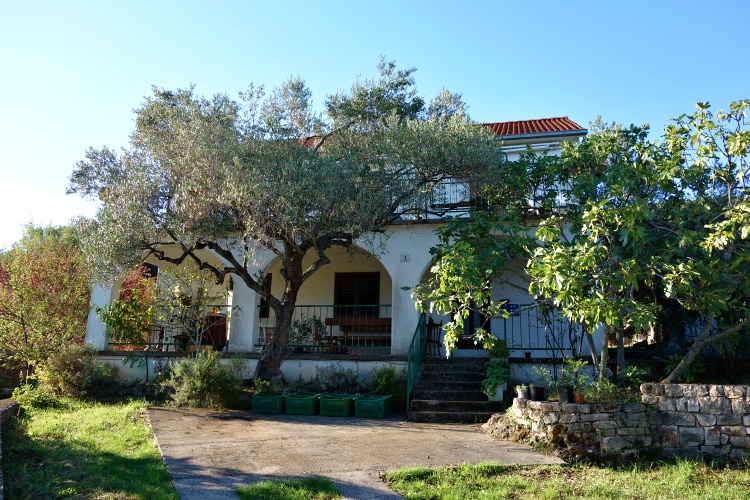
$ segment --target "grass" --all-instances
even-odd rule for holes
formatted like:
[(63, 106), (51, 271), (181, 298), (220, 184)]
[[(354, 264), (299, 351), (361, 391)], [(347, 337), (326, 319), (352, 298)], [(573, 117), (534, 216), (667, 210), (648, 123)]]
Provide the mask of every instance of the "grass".
[(239, 488), (237, 492), (241, 500), (306, 500), (310, 499), (317, 500), (328, 500), (340, 498), (342, 496), (329, 479), (323, 478), (312, 477), (298, 480), (266, 481), (255, 483), (250, 486)]
[(67, 400), (58, 408), (30, 409), (4, 426), (3, 447), (3, 464), (5, 488), (5, 498), (59, 498), (63, 497), (106, 499), (178, 499), (172, 480), (157, 450), (149, 427), (144, 423), (145, 403), (136, 401), (105, 404)]
[(700, 462), (678, 460), (670, 463), (648, 464), (634, 464), (611, 468), (588, 465), (562, 466), (524, 466), (487, 463), (474, 466), (467, 465), (440, 469), (414, 468), (386, 474), (383, 479), (394, 490), (409, 499), (495, 499), (500, 498), (549, 499), (576, 498), (599, 499), (621, 498), (638, 499), (746, 499), (750, 490), (750, 470), (725, 467), (712, 467)]

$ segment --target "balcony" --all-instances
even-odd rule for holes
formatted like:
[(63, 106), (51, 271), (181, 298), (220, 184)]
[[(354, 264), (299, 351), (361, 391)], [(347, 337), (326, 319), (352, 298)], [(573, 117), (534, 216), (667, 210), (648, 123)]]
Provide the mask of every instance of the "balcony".
[(144, 350), (170, 352), (195, 352), (205, 347), (221, 352), (227, 346), (229, 331), (229, 321), (232, 314), (233, 307), (225, 304), (213, 304), (204, 306), (198, 310), (194, 308), (172, 307), (157, 309), (154, 315), (154, 323), (149, 327), (143, 329), (143, 341), (131, 343), (117, 342), (109, 342), (109, 347), (115, 351), (140, 351)]

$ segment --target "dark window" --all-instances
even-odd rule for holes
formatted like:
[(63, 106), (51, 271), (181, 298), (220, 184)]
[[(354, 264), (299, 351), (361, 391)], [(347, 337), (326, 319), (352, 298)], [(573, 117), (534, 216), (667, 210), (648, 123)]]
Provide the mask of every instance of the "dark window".
[[(262, 296), (260, 301), (259, 312), (259, 318), (269, 318), (269, 313), (270, 307), (264, 296)], [(266, 296), (269, 296), (271, 292), (272, 276), (269, 272), (265, 276), (262, 284), (266, 294)]]
[(379, 304), (380, 292), (380, 273), (373, 273), (335, 273), (334, 292), (334, 304), (348, 306), (335, 308), (334, 315), (338, 317), (379, 317), (379, 307), (352, 307), (358, 305), (375, 306)]

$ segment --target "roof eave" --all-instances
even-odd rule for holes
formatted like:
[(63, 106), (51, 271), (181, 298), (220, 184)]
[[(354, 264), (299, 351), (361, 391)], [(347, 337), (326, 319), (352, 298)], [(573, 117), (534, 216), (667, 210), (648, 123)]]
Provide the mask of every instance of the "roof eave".
[(503, 144), (513, 141), (527, 142), (537, 140), (547, 140), (551, 138), (567, 138), (582, 137), (587, 135), (587, 129), (581, 129), (577, 130), (530, 133), (497, 136)]

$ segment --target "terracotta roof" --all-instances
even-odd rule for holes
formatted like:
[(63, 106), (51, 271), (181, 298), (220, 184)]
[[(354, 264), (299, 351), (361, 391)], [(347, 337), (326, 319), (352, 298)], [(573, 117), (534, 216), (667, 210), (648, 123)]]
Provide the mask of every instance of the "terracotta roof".
[(507, 136), (563, 132), (572, 132), (579, 131), (585, 134), (585, 129), (565, 116), (565, 117), (546, 118), (526, 120), (492, 123), (486, 123), (482, 126), (490, 128), (499, 136)]

